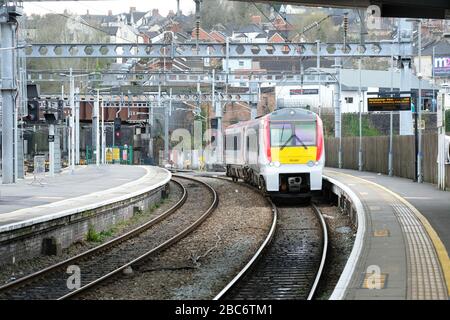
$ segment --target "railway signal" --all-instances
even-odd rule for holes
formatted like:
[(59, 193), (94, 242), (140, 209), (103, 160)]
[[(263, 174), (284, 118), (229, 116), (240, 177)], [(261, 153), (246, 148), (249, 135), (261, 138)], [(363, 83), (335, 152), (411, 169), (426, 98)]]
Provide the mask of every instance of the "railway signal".
[(116, 142), (119, 142), (120, 144), (121, 132), (121, 118), (115, 118), (114, 121), (114, 129)]
[(27, 104), (27, 115), (24, 119), (30, 122), (35, 122), (39, 121), (40, 110), (40, 106), (38, 101), (34, 100), (29, 100)]

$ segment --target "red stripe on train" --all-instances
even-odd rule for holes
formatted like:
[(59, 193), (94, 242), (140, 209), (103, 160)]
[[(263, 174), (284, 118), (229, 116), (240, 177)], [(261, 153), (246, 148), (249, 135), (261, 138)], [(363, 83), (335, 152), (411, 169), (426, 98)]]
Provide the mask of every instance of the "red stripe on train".
[(316, 161), (319, 161), (322, 156), (323, 152), (324, 145), (323, 140), (324, 139), (323, 134), (323, 123), (321, 119), (317, 115), (317, 124), (316, 128), (317, 132), (317, 148)]

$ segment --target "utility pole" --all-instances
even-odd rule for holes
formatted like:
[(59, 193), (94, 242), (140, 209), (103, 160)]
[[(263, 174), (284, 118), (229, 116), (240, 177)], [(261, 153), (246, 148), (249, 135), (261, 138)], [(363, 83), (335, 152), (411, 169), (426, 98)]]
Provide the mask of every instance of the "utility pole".
[(77, 87), (75, 90), (75, 94), (77, 97), (75, 104), (75, 162), (78, 166), (80, 162), (80, 102), (78, 98), (79, 97), (80, 89)]
[(335, 116), (335, 137), (339, 139), (338, 160), (338, 164), (339, 168), (342, 168), (342, 135), (341, 128), (342, 130), (341, 113), (341, 60), (337, 57), (335, 60), (335, 70), (337, 81), (335, 84), (334, 100)]
[(99, 126), (99, 106), (100, 102), (99, 95), (99, 91), (97, 88), (97, 98), (95, 102), (94, 103), (94, 114), (95, 128), (96, 144), (95, 148), (96, 156), (96, 166), (98, 167), (100, 163), (100, 152), (101, 154), (100, 145)]
[(422, 122), (422, 91), (421, 86), (422, 82), (421, 63), (421, 45), (422, 47), (421, 38), (422, 20), (420, 19), (418, 23), (418, 71), (417, 76), (419, 81), (417, 109), (418, 111), (418, 142), (417, 165), (417, 183), (423, 183), (422, 161), (423, 157), (422, 150), (422, 130), (421, 126)]
[(16, 18), (22, 15), (22, 9), (16, 6), (8, 6), (8, 3), (1, 2), (0, 5), (0, 29), (1, 39), (0, 44), (1, 64), (1, 76), (2, 84), (0, 89), (2, 100), (2, 184), (11, 184), (16, 182), (14, 154), (14, 136), (17, 129), (14, 128), (15, 106), (15, 98), (17, 94), (16, 75), (16, 45), (17, 41), (16, 32), (18, 24)]
[(71, 67), (70, 70), (70, 107), (71, 111), (70, 122), (70, 160), (71, 172), (73, 175), (75, 168), (75, 126), (74, 122), (75, 108), (74, 96), (75, 92), (74, 85), (74, 80), (73, 71)]
[[(388, 166), (388, 172), (389, 176), (393, 177), (393, 111), (391, 111), (390, 114), (390, 132), (389, 145)], [(393, 85), (394, 79), (394, 59), (393, 52), (391, 49), (391, 80), (390, 78), (391, 83), (391, 87), (390, 89), (391, 93), (391, 97), (393, 97), (394, 96), (393, 91), (394, 83)]]
[(445, 120), (446, 116), (445, 114), (446, 108), (450, 107), (450, 91), (448, 87), (446, 87), (439, 91), (438, 90), (437, 103), (437, 116), (438, 138), (438, 188), (441, 190), (446, 190), (446, 160), (447, 155), (449, 146), (446, 145), (446, 135)]
[(55, 152), (54, 148), (55, 130), (55, 126), (52, 122), (52, 124), (49, 124), (49, 138), (53, 137), (53, 139), (49, 140), (49, 171), (50, 177), (54, 177), (55, 169)]
[(102, 155), (102, 161), (101, 161), (103, 165), (106, 164), (106, 147), (105, 128), (105, 123), (104, 119), (105, 115), (104, 108), (104, 102), (102, 98), (101, 105), (102, 118), (101, 127), (101, 139), (102, 147), (101, 145)]
[(319, 118), (321, 115), (321, 92), (321, 83), (320, 64), (320, 48), (321, 48), (320, 44), (320, 40), (317, 40), (317, 56), (316, 67), (318, 75), (318, 112)]
[(195, 13), (196, 23), (195, 21), (196, 28), (195, 26), (196, 34), (196, 49), (198, 55), (199, 49), (199, 40), (200, 28), (201, 10), (201, 6), (202, 0), (194, 0), (196, 6)]
[(164, 115), (165, 124), (164, 125), (164, 157), (163, 161), (167, 161), (168, 164), (169, 160), (169, 109), (171, 109), (172, 105), (172, 88), (170, 88), (169, 91), (169, 105), (165, 104)]
[[(362, 120), (363, 104), (362, 81), (362, 58), (360, 57), (358, 61), (359, 77), (358, 95), (359, 115), (359, 141), (358, 164), (358, 170), (361, 171), (363, 170), (363, 162), (362, 139)], [(364, 35), (366, 32), (362, 13), (360, 9), (358, 9), (358, 12), (360, 20), (360, 44), (362, 47), (365, 43)]]
[(362, 143), (362, 95), (362, 91), (361, 87), (362, 83), (362, 72), (361, 67), (362, 69), (362, 62), (360, 57), (358, 61), (359, 75), (358, 98), (359, 112), (359, 142), (358, 163), (358, 170), (361, 171), (363, 170), (363, 162)]

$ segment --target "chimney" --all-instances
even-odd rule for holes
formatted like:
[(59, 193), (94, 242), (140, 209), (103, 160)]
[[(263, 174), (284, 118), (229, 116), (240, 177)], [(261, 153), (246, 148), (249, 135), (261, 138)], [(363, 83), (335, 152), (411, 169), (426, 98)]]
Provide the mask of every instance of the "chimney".
[(159, 14), (159, 10), (157, 9), (153, 9), (152, 11), (152, 15), (153, 17)]
[(112, 16), (112, 10), (108, 10), (108, 16)]
[(179, 16), (181, 15), (180, 6), (180, 0), (177, 0), (177, 10), (176, 15)]
[(132, 13), (136, 12), (136, 7), (130, 7), (130, 13)]
[(251, 23), (257, 25), (261, 25), (262, 19), (261, 21), (261, 16), (252, 16), (251, 19)]
[(89, 16), (89, 10), (87, 10), (86, 15)]

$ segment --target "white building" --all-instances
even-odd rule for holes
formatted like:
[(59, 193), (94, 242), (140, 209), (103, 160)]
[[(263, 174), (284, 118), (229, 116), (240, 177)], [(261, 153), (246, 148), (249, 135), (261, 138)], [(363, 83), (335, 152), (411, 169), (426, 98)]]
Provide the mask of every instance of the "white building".
[[(341, 104), (342, 112), (346, 113), (359, 112), (359, 101), (362, 100), (362, 112), (367, 112), (367, 97), (377, 97), (376, 93), (383, 91), (390, 91), (391, 85), (391, 71), (365, 70), (361, 70), (361, 99), (359, 95), (359, 70), (355, 69), (341, 69)], [(319, 104), (321, 100), (321, 107), (324, 112), (334, 112), (334, 97), (337, 86), (333, 83), (322, 84), (320, 87), (316, 84), (309, 84), (305, 83), (304, 85), (293, 85), (283, 86), (277, 85), (275, 92), (277, 99), (277, 104), (287, 106), (295, 106), (304, 107), (309, 106), (315, 109)], [(423, 105), (425, 109), (430, 108), (431, 106), (432, 87), (428, 81), (422, 81), (422, 93)], [(394, 90), (399, 90), (400, 86), (400, 72), (394, 69), (393, 76), (393, 86)], [(417, 90), (419, 82), (418, 78), (412, 74), (410, 81), (412, 91)], [(334, 74), (335, 70), (328, 68), (322, 68), (321, 73)]]

